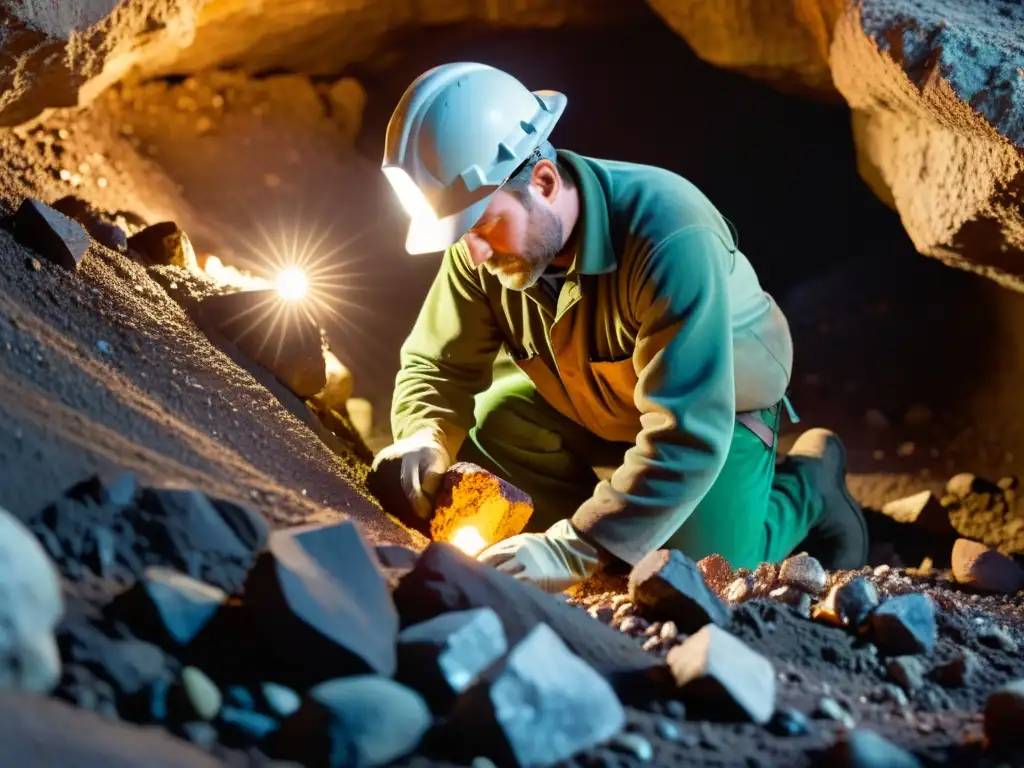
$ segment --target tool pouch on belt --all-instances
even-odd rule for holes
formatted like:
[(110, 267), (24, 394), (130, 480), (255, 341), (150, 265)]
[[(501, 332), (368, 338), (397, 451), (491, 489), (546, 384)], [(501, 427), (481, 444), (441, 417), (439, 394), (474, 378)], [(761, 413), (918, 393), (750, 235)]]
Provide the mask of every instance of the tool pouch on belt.
[(782, 400), (770, 409), (755, 411), (748, 411), (737, 414), (737, 421), (760, 438), (769, 449), (775, 449), (779, 430), (781, 425), (781, 410), (785, 410), (791, 422), (795, 424), (799, 422), (799, 418), (792, 406), (787, 396), (783, 396)]

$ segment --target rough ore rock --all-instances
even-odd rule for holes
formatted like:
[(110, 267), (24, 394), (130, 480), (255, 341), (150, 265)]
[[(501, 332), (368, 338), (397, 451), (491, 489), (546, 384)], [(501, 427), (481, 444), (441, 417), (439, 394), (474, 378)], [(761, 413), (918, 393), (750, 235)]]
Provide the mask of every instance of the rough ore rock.
[(648, 554), (635, 565), (630, 573), (628, 585), (630, 598), (645, 617), (654, 620), (673, 620), (682, 633), (692, 634), (708, 623), (727, 626), (730, 620), (729, 608), (706, 583), (696, 563), (677, 550), (662, 549)]
[(121, 227), (104, 220), (103, 216), (88, 202), (78, 197), (69, 195), (54, 202), (52, 207), (64, 215), (77, 221), (83, 226), (92, 238), (102, 245), (118, 252), (123, 253), (127, 251), (128, 243), (128, 236)]
[(984, 710), (984, 731), (988, 740), (997, 747), (1024, 747), (1024, 730), (1020, 727), (1024, 719), (1024, 680), (1017, 680), (1008, 683), (993, 691), (987, 698)]
[(768, 723), (775, 710), (776, 686), (775, 670), (771, 662), (750, 648), (745, 643), (718, 626), (709, 623), (667, 654), (667, 661), (673, 676), (688, 706), (698, 707), (702, 712), (719, 719), (747, 719), (762, 725)]
[(872, 730), (856, 728), (843, 738), (839, 739), (824, 754), (821, 764), (838, 768), (922, 768), (922, 764), (911, 754), (886, 739)]
[(815, 606), (812, 615), (814, 619), (837, 626), (848, 627), (854, 630), (859, 629), (879, 603), (879, 597), (877, 589), (873, 583), (862, 576), (857, 576), (832, 587), (826, 598)]
[(389, 764), (415, 749), (431, 725), (431, 715), (426, 703), (415, 691), (384, 677), (359, 675), (326, 681), (312, 688), (297, 712), (283, 722), (273, 738), (270, 751), (278, 758), (297, 761), (304, 765), (356, 768)]
[(641, 650), (632, 639), (617, 630), (596, 621), (586, 612), (558, 600), (532, 584), (520, 581), (474, 560), (449, 544), (434, 541), (422, 553), (414, 569), (403, 578), (393, 595), (404, 628), (448, 612), (479, 608), (492, 608), (501, 619), (509, 644), (515, 646), (539, 623), (547, 624), (572, 651), (609, 680), (620, 693), (628, 689), (645, 689), (650, 682), (664, 682), (658, 673), (664, 666), (659, 660)]
[(952, 571), (956, 581), (983, 591), (1007, 594), (1013, 594), (1024, 588), (1024, 570), (1013, 560), (1005, 555), (979, 542), (960, 537), (954, 544), (952, 551)]
[(881, 652), (892, 655), (900, 655), (922, 653), (931, 653), (937, 640), (937, 627), (934, 602), (929, 596), (919, 593), (912, 593), (889, 598), (876, 608), (869, 618), (874, 641)]
[(227, 593), (218, 588), (193, 579), (173, 569), (161, 567), (150, 567), (145, 570), (140, 580), (112, 603), (109, 610), (111, 616), (124, 622), (140, 637), (151, 640), (165, 647), (186, 647), (228, 599)]
[(253, 290), (206, 297), (200, 303), (200, 323), (207, 333), (214, 331), (269, 371), (295, 394), (303, 398), (312, 397), (324, 388), (327, 381), (326, 366), (320, 329), (299, 303), (283, 300), (276, 290)]
[(805, 553), (801, 553), (784, 561), (780, 568), (779, 579), (782, 584), (793, 587), (814, 597), (819, 596), (825, 589), (827, 582), (827, 574), (818, 560)]
[(430, 522), (430, 538), (435, 541), (451, 542), (458, 531), (465, 526), (473, 526), (488, 545), (522, 533), (530, 519), (534, 509), (532, 499), (519, 489), (483, 468), (469, 462), (457, 462), (450, 467), (443, 477), (435, 502), (434, 512)]
[(54, 637), (54, 629), (65, 611), (59, 576), (36, 537), (12, 514), (0, 507), (0, 690), (11, 689), (43, 693), (51, 691), (60, 678), (61, 661)]
[(67, 270), (75, 271), (90, 246), (90, 240), (86, 231), (80, 224), (37, 200), (26, 198), (13, 216), (13, 222), (15, 237), (19, 243), (30, 249), (49, 261)]
[(435, 711), (442, 712), (450, 706), (458, 695), (468, 688), (485, 669), (506, 654), (508, 646), (501, 620), (491, 608), (480, 608), (443, 614), (404, 629), (398, 636), (398, 670), (396, 679), (419, 691)]
[(173, 222), (168, 221), (151, 225), (129, 238), (127, 242), (128, 248), (144, 257), (148, 264), (175, 266), (193, 271), (198, 270), (197, 258), (190, 240), (185, 232)]
[[(244, 586), (244, 605), (259, 632), (267, 666), (274, 662), (278, 668), (263, 667), (265, 678), (302, 689), (326, 679), (351, 674), (376, 673), (391, 677), (395, 673), (398, 618), (385, 580), (368, 545), (352, 522), (347, 521), (335, 524), (297, 528), (272, 532), (265, 552), (259, 556)], [(216, 638), (213, 621), (204, 633), (210, 639)]]
[(487, 671), (479, 681), (459, 697), (449, 716), (450, 742), (461, 741), (456, 750), (465, 756), (484, 755), (500, 766), (550, 766), (567, 759), (580, 751), (606, 741), (618, 733), (625, 726), (625, 710), (605, 679), (570, 650), (550, 627), (538, 623), (522, 638), (502, 661)]

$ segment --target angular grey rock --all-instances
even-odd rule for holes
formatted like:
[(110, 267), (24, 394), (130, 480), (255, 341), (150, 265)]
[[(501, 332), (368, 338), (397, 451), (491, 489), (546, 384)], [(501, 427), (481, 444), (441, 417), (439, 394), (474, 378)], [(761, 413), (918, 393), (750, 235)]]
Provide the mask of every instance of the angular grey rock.
[(431, 715), (426, 703), (415, 691), (387, 678), (375, 676), (353, 676), (323, 682), (310, 690), (299, 710), (281, 724), (270, 745), (272, 756), (309, 765), (352, 768), (386, 765), (415, 750), (431, 724)]
[(46, 693), (53, 689), (60, 677), (61, 661), (54, 638), (54, 629), (64, 614), (64, 605), (58, 573), (38, 540), (23, 523), (0, 506), (0, 690), (9, 689)]
[(834, 604), (837, 615), (844, 625), (855, 629), (860, 627), (879, 603), (879, 595), (877, 589), (873, 583), (862, 576), (858, 576), (838, 586), (835, 590)]
[(869, 619), (874, 641), (880, 651), (892, 655), (902, 655), (931, 652), (937, 640), (937, 628), (934, 604), (929, 596), (919, 593), (912, 593), (889, 598), (875, 609)]
[(500, 618), (510, 646), (514, 646), (540, 623), (548, 624), (572, 651), (609, 680), (620, 694), (649, 696), (651, 689), (660, 687), (659, 673), (665, 668), (662, 661), (642, 651), (633, 640), (624, 633), (593, 620), (586, 611), (557, 600), (530, 583), (521, 581), (472, 559), (451, 545), (433, 542), (422, 553), (412, 571), (404, 576), (393, 594), (404, 628), (446, 612), (486, 607), (493, 609)]
[(953, 575), (956, 581), (983, 591), (1006, 594), (1013, 594), (1024, 588), (1024, 570), (1014, 560), (982, 543), (959, 537), (953, 545), (951, 558)]
[(572, 652), (550, 627), (538, 623), (507, 655), (456, 701), (447, 724), (452, 733), (449, 742), (462, 741), (457, 749), (468, 756), (484, 754), (500, 765), (549, 766), (568, 759), (578, 752), (606, 741), (619, 732), (625, 725), (625, 712), (614, 691), (603, 677)]
[(924, 531), (947, 538), (955, 538), (958, 534), (949, 517), (949, 513), (931, 491), (923, 491), (913, 495), (888, 502), (882, 506), (881, 513), (901, 524), (914, 525)]
[(1020, 727), (1024, 719), (1024, 680), (1016, 680), (1005, 684), (988, 695), (984, 711), (984, 733), (992, 745), (1000, 748), (1024, 746), (1024, 730)]
[(814, 597), (819, 596), (825, 589), (827, 582), (827, 574), (818, 560), (806, 553), (801, 553), (786, 560), (782, 563), (779, 574), (779, 579), (782, 584), (793, 587)]
[(905, 691), (911, 694), (923, 685), (925, 676), (925, 668), (923, 662), (915, 656), (900, 656), (889, 660), (886, 667), (889, 678), (895, 682)]
[(457, 696), (470, 687), (479, 674), (507, 653), (508, 645), (500, 618), (491, 608), (482, 608), (443, 614), (403, 630), (398, 637), (398, 668), (396, 679), (420, 692), (435, 712), (443, 712), (453, 703)]
[(141, 637), (161, 644), (168, 643), (182, 647), (188, 645), (228, 599), (227, 593), (218, 588), (193, 579), (171, 568), (151, 567), (145, 570), (140, 580), (112, 603), (108, 611), (111, 616), (124, 622)]
[(753, 650), (740, 640), (716, 625), (707, 625), (668, 652), (667, 661), (673, 676), (688, 706), (695, 706), (717, 718), (748, 719), (763, 725), (771, 719), (775, 708), (776, 680), (774, 668), (770, 661)]
[(296, 528), (272, 532), (265, 552), (258, 557), (244, 586), (245, 605), (261, 634), (262, 663), (275, 666), (262, 668), (266, 677), (302, 689), (328, 678), (372, 672), (392, 677), (396, 669), (395, 643), (398, 629), (398, 618), (385, 580), (368, 545), (352, 522), (346, 521), (337, 524)]
[(696, 563), (677, 550), (662, 549), (649, 553), (634, 566), (629, 577), (629, 596), (645, 617), (655, 620), (673, 620), (681, 633), (692, 634), (708, 623), (726, 627), (730, 620), (730, 609), (705, 582), (702, 574)]
[(90, 246), (90, 240), (86, 231), (80, 224), (37, 200), (26, 198), (13, 216), (13, 222), (15, 237), (18, 242), (52, 263), (71, 271), (75, 271)]
[(855, 728), (846, 737), (839, 740), (825, 752), (821, 764), (841, 768), (922, 768), (922, 764), (914, 756), (873, 731), (861, 728)]
[(79, 222), (86, 230), (90, 236), (102, 245), (123, 254), (127, 249), (127, 235), (121, 227), (103, 220), (102, 215), (89, 202), (74, 196), (66, 196), (53, 203), (52, 207), (66, 216)]

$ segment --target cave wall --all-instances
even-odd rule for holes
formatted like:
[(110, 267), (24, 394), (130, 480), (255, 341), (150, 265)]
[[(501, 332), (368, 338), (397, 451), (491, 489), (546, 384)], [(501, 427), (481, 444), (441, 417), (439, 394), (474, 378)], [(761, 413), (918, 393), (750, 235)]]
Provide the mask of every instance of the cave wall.
[[(1024, 290), (1024, 5), (1015, 0), (665, 0), (648, 0), (649, 6), (706, 61), (815, 97), (844, 100), (850, 106), (860, 174), (882, 200), (897, 210), (917, 250)], [(410, 47), (433, 28), (460, 24), (484, 29), (612, 25), (649, 11), (647, 3), (609, 0), (294, 0), (287, 2), (220, 0), (3, 0), (0, 5), (4, 36), (0, 52), (0, 125), (19, 125), (45, 108), (84, 105), (117, 80), (195, 73), (215, 67), (235, 67), (252, 72), (289, 70), (329, 76), (382, 56), (404, 34)]]

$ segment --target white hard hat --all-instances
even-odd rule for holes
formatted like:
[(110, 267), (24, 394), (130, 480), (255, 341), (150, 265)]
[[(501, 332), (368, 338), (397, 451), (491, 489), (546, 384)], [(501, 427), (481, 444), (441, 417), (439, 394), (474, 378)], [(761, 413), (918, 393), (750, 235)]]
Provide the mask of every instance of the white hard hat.
[(548, 137), (566, 106), (566, 96), (552, 91), (530, 91), (514, 77), (493, 67), (477, 63), (453, 63), (436, 67), (419, 76), (406, 90), (388, 124), (382, 169), (411, 220), (405, 247), (410, 255), (443, 251), (461, 238), (480, 217), (493, 195)]

